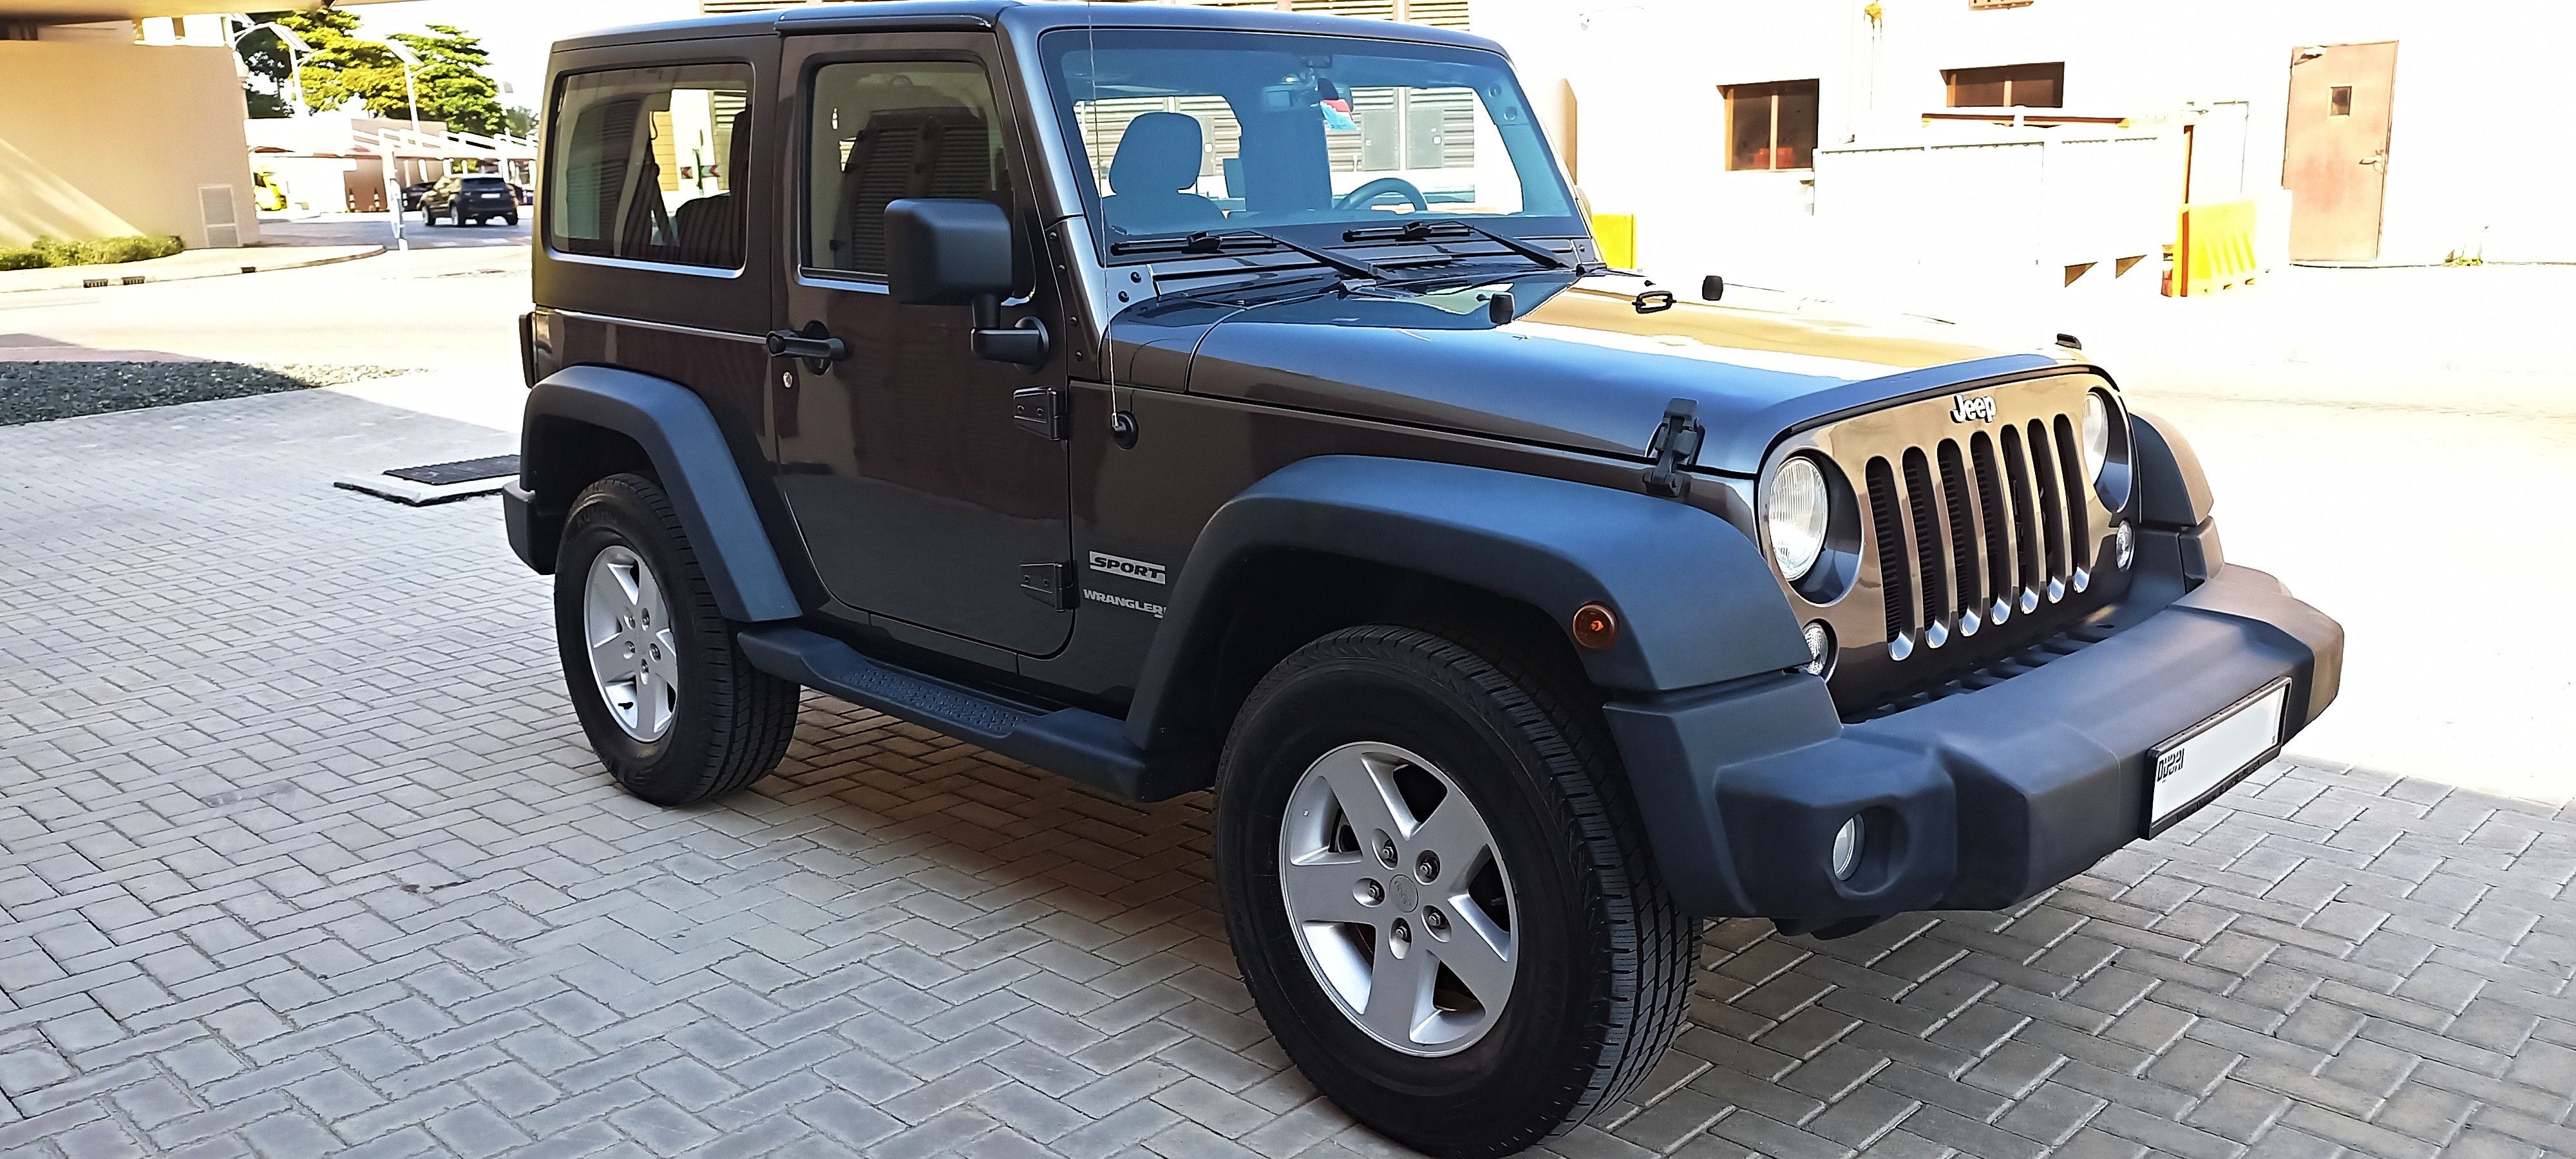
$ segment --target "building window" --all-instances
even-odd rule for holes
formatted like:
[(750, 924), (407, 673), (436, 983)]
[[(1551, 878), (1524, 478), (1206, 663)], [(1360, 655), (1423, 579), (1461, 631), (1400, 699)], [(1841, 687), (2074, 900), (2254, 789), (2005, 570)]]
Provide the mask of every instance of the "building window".
[(1810, 170), (1818, 134), (1819, 81), (1806, 80), (1725, 86), (1721, 89), (1726, 105), (1729, 130), (1728, 170)]
[(2063, 107), (2064, 62), (2051, 62), (1943, 71), (1948, 93), (1949, 108)]
[(2349, 117), (2352, 113), (2352, 86), (2332, 86), (2329, 91), (2329, 116), (2338, 117)]

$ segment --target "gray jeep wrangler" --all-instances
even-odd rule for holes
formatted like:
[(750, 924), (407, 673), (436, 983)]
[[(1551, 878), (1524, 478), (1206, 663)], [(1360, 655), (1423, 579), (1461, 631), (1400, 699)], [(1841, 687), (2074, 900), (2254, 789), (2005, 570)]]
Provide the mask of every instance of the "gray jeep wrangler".
[(950, 1), (809, 7), (608, 32), (557, 45), (546, 114), (522, 474), (505, 499), (512, 548), (554, 584), (563, 669), (581, 722), (607, 770), (642, 799), (680, 806), (742, 789), (782, 760), (803, 687), (823, 691), (1138, 801), (1214, 789), (1214, 866), (1242, 976), (1281, 1045), (1323, 1091), (1371, 1127), (1436, 1155), (1504, 1155), (1568, 1129), (1645, 1076), (1684, 1021), (1702, 918), (1771, 918), (1783, 931), (1834, 938), (1904, 911), (2011, 907), (2192, 813), (2272, 756), (2336, 694), (2342, 633), (2264, 574), (2227, 563), (2193, 452), (2070, 346), (1999, 352), (1935, 326), (1861, 327), (1710, 285), (1688, 299), (1606, 266), (1505, 56), (1488, 41), (1416, 27), (1239, 10)]

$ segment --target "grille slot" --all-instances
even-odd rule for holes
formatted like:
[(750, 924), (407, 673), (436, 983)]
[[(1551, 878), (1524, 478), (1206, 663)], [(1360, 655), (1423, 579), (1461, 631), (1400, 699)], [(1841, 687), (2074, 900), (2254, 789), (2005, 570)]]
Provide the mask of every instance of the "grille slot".
[(1845, 448), (1863, 483), (1884, 626), (1894, 659), (1904, 660), (1920, 647), (1941, 648), (1954, 637), (2031, 613), (2072, 593), (2076, 568), (2086, 565), (2092, 527), (2101, 519), (2092, 510), (2073, 417), (2053, 400), (2034, 418), (2028, 409), (1994, 427), (1948, 435), (1901, 427), (1843, 438), (1866, 445)]
[(2043, 558), (2044, 547), (2039, 531), (2029, 478), (2029, 465), (2018, 429), (2007, 427), (2001, 432), (2001, 443), (2005, 461), (2014, 526), (2016, 530), (2018, 565), (2016, 588), (2024, 590), (2032, 590), (2044, 579)]
[(2091, 562), (2083, 558), (2085, 545), (2091, 542), (2088, 531), (2085, 498), (2088, 486), (2072, 423), (2066, 415), (2058, 415), (2054, 422), (2058, 446), (2058, 456), (2064, 477), (2063, 491), (2069, 535), (2071, 566), (2079, 569)]
[(1921, 448), (1909, 448), (1904, 455), (1904, 473), (1909, 512), (1912, 520), (1912, 545), (1922, 582), (1921, 622), (1926, 628), (1943, 623), (1951, 605), (1951, 590), (1946, 562), (1943, 558), (1942, 536), (1928, 464)]
[(2047, 575), (2053, 578), (2068, 575), (2061, 478), (2055, 464), (2046, 425), (2033, 419), (2029, 424), (2028, 448), (2033, 458), (2033, 473), (2037, 483), (2042, 527), (2046, 548)]
[(1955, 440), (1943, 439), (1939, 445), (1937, 454), (1949, 531), (1956, 600), (1947, 611), (1972, 611), (1982, 606), (1985, 591), (1978, 544), (1979, 530), (1970, 509), (1970, 486), (1959, 445)]
[(1903, 549), (1905, 540), (1893, 470), (1884, 457), (1871, 459), (1865, 473), (1878, 556), (1882, 561), (1882, 579), (1887, 637), (1892, 640), (1904, 636), (1910, 628), (1909, 609), (1912, 600), (1911, 553)]
[(1993, 599), (2008, 599), (2019, 581), (2014, 569), (2014, 544), (2013, 525), (2006, 515), (2004, 482), (1999, 473), (1992, 438), (1981, 430), (1973, 435), (1970, 444), (1970, 458), (1975, 470), (1977, 494), (1986, 548), (1986, 582), (1981, 595)]

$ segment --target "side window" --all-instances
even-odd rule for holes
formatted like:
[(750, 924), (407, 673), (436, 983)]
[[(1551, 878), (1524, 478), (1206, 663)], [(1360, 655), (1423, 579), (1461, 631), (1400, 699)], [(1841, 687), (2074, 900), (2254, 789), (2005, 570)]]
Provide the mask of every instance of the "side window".
[(927, 197), (987, 198), (1007, 203), (1000, 130), (989, 81), (980, 65), (967, 62), (865, 62), (828, 63), (815, 73), (809, 121), (806, 266), (811, 269), (880, 275), (885, 271), (884, 207), (896, 199)]
[(547, 243), (559, 252), (705, 267), (740, 268), (744, 257), (744, 204), (736, 183), (750, 177), (751, 71), (742, 65), (687, 65), (578, 74), (563, 78), (549, 132)]

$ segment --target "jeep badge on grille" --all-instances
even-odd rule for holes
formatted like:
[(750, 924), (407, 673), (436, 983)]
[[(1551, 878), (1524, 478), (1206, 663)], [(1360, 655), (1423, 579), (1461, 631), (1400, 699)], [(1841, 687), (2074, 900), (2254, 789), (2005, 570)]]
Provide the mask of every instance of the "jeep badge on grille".
[(1955, 396), (1950, 415), (1954, 423), (1981, 422), (1995, 421), (1996, 413), (1993, 395), (1975, 396)]

